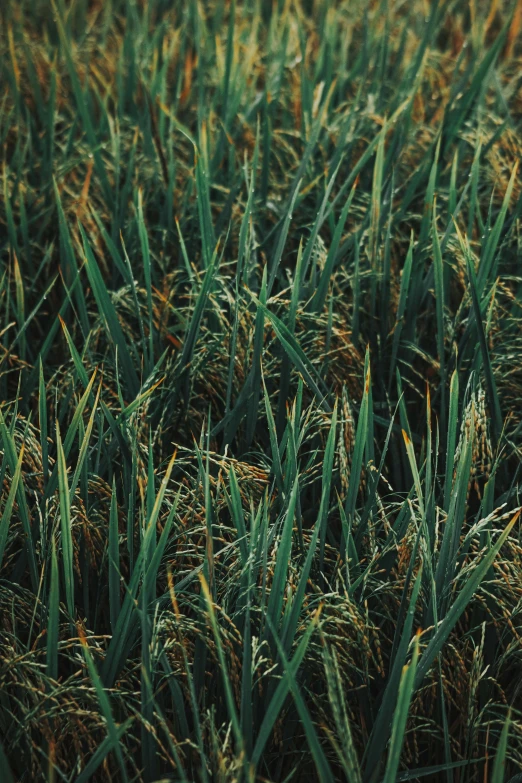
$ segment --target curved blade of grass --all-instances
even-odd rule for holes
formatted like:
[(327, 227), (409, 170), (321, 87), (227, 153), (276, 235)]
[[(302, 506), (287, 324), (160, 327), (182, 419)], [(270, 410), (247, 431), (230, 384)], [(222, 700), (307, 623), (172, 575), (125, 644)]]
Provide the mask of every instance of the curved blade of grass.
[(87, 387), (89, 381), (87, 371), (86, 371), (80, 356), (75, 346), (71, 336), (63, 318), (59, 315), (58, 317), (72, 358), (79, 379), (84, 387)]
[(42, 467), (44, 486), (47, 482), (49, 474), (48, 437), (47, 397), (43, 369), (43, 364), (40, 360), (39, 367), (39, 386), (38, 405), (39, 417), (40, 439), (42, 458)]
[(284, 497), (284, 490), (283, 473), (277, 435), (277, 430), (271, 407), (270, 402), (263, 375), (262, 378), (264, 393), (265, 409), (267, 417), (270, 442), (272, 457), (272, 468), (278, 489), (282, 497)]
[(114, 751), (116, 755), (124, 783), (128, 783), (128, 779), (120, 743), (120, 735), (117, 727), (114, 721), (108, 695), (102, 684), (97, 671), (88, 646), (87, 640), (83, 632), (80, 632), (80, 638), (89, 674), (97, 695), (101, 710), (106, 722), (110, 746), (106, 752)]
[[(449, 596), (449, 591), (453, 578), (462, 527), (464, 523), (466, 500), (472, 462), (472, 437), (466, 434), (457, 468), (454, 485), (449, 505), (448, 514), (440, 547), (435, 577), (437, 594), (439, 601), (439, 615), (443, 617)], [(471, 433), (476, 422), (473, 414), (470, 421)]]
[[(260, 395), (261, 391), (262, 357), (264, 334), (264, 315), (262, 310), (258, 309), (256, 313), (256, 319), (254, 333), (254, 341), (252, 357), (252, 378), (251, 382), (252, 392), (247, 411), (245, 443), (247, 448), (251, 445), (254, 435), (257, 421)], [(262, 305), (266, 306), (267, 290), (267, 270), (265, 265), (263, 275), (259, 300)]]
[(292, 214), (299, 190), (300, 180), (299, 180), (293, 192), (287, 208), (284, 220), (279, 235), (278, 240), (274, 254), (270, 263), (271, 267), (267, 287), (267, 297), (269, 297), (276, 277), (286, 241), (292, 216)]
[(295, 667), (291, 666), (287, 658), (282, 645), (277, 635), (277, 631), (268, 618), (267, 619), (277, 646), (278, 652), (282, 660), (284, 675), (288, 680), (289, 686), (302, 724), (305, 732), (309, 749), (315, 764), (318, 777), (321, 783), (334, 783), (334, 778), (325, 755), (318, 738), (317, 733), (303, 698), (295, 676)]
[[(35, 594), (37, 594), (39, 581), (36, 557), (28, 505), (23, 482), (23, 478), (19, 478), (17, 486), (17, 493), (18, 513), (21, 519), (23, 529), (26, 540), (26, 549), (29, 560), (29, 569), (31, 581), (31, 586)], [(19, 457), (17, 453), (14, 439), (12, 434), (7, 427), (2, 413), (0, 409), (0, 431), (4, 445), (5, 454), (13, 478), (16, 474)]]
[(321, 500), (319, 512), (310, 543), (305, 561), (303, 565), (298, 584), (292, 603), (290, 613), (285, 615), (282, 626), (281, 642), (287, 656), (292, 647), (302, 610), (305, 593), (315, 554), (318, 540), (321, 536), (322, 546), (320, 553), (320, 565), (321, 569), (324, 552), (324, 541), (328, 516), (331, 481), (334, 456), (337, 424), (337, 404), (334, 409), (330, 431), (328, 438), (323, 465)]
[(165, 547), (177, 506), (177, 500), (173, 505), (161, 536), (150, 561), (145, 560), (146, 555), (149, 551), (152, 538), (156, 535), (156, 527), (163, 500), (174, 464), (176, 452), (170, 462), (157, 494), (152, 513), (147, 523), (144, 536), (117, 620), (116, 627), (113, 633), (102, 667), (102, 678), (106, 687), (111, 687), (124, 662), (135, 633), (137, 619), (134, 615), (136, 607), (136, 600), (141, 580), (144, 574), (148, 584), (154, 584), (159, 563)]
[(419, 472), (411, 439), (407, 432), (404, 429), (402, 432), (410, 467), (413, 475), (415, 488), (417, 495), (420, 511), (423, 519), (425, 515), (424, 498)]
[[(60, 194), (55, 180), (53, 176), (53, 187), (58, 216), (60, 243), (61, 266), (67, 288), (69, 289), (78, 272), (78, 268), (72, 240), (66, 218), (63, 209)], [(89, 333), (90, 329), (86, 303), (83, 288), (77, 285), (74, 292), (74, 298), (77, 304), (81, 327), (85, 338)]]
[(205, 273), (198, 296), (195, 303), (194, 309), (183, 344), (182, 352), (179, 365), (183, 374), (187, 367), (191, 362), (200, 328), (201, 322), (207, 302), (210, 291), (218, 268), (217, 257), (217, 246), (211, 261)]
[(498, 394), (483, 324), (477, 290), (477, 284), (474, 271), (473, 266), (468, 255), (467, 260), (467, 268), (470, 286), (473, 307), (484, 368), (484, 372), (489, 405), (492, 416), (491, 420), (493, 440), (497, 444), (502, 432), (502, 416)]
[(507, 539), (521, 513), (519, 509), (491, 549), (487, 551), (459, 591), (457, 597), (448, 612), (438, 626), (433, 636), (421, 658), (415, 678), (415, 689), (419, 687), (432, 664), (442, 648), (446, 640), (491, 566), (501, 548)]
[(4, 553), (14, 504), (20, 481), (24, 451), (24, 446), (22, 445), (12, 480), (7, 499), (5, 503), (0, 521), (0, 569), (1, 567)]
[(326, 210), (330, 197), (341, 163), (340, 161), (336, 168), (331, 175), (323, 197), (319, 211), (312, 227), (311, 233), (305, 248), (302, 261), (301, 278), (298, 282), (299, 288), (302, 289), (305, 278), (307, 274), (310, 262), (319, 231), (323, 223)]
[(71, 484), (70, 491), (71, 504), (80, 479), (81, 472), (86, 460), (90, 440), (96, 417), (99, 414), (98, 405), (102, 387), (102, 382), (100, 382), (89, 420), (82, 439), (76, 467)]
[(75, 783), (87, 783), (92, 780), (95, 773), (107, 756), (114, 748), (114, 744), (115, 740), (119, 743), (134, 721), (134, 717), (130, 717), (123, 723), (115, 727), (115, 733), (114, 737), (110, 735), (104, 739), (91, 757), (77, 778), (75, 778)]
[(266, 744), (272, 732), (273, 728), (291, 688), (290, 676), (295, 677), (305, 655), (313, 632), (318, 622), (321, 608), (319, 608), (314, 615), (309, 624), (307, 629), (302, 638), (292, 659), (288, 664), (284, 673), (265, 711), (263, 719), (254, 747), (251, 760), (252, 765), (256, 768), (262, 756)]
[[(283, 348), (302, 375), (307, 384), (317, 397), (320, 404), (325, 409), (327, 413), (331, 413), (330, 407), (318, 385), (319, 383), (324, 384), (307, 358), (296, 339), (281, 320), (274, 314), (253, 295), (252, 296), (258, 308), (262, 310), (264, 314), (270, 321), (277, 336), (280, 341)], [(314, 374), (318, 379), (318, 383), (314, 379)]]
[(473, 78), (470, 85), (459, 93), (460, 104), (449, 112), (445, 124), (444, 143), (445, 141), (444, 153), (451, 146), (476, 99), (477, 95), (481, 90), (490, 70), (494, 64), (503, 46), (511, 22), (508, 20), (497, 35), (493, 44), (486, 53), (478, 67), (473, 70)]
[[(279, 385), (278, 406), (276, 416), (276, 432), (279, 438), (285, 430), (287, 414), (287, 408), (290, 386), (292, 362), (287, 352), (283, 352)], [(301, 238), (299, 245), (288, 316), (286, 321), (286, 325), (290, 334), (295, 336), (295, 331), (296, 317), (299, 303), (300, 283), (302, 276), (303, 243)]]
[(344, 206), (336, 226), (333, 238), (328, 253), (318, 284), (310, 305), (310, 309), (317, 313), (322, 312), (327, 295), (329, 285), (336, 259), (337, 254), (347, 218), (355, 193), (359, 181), (356, 179)]
[(202, 128), (202, 138), (199, 151), (195, 150), (195, 161), (197, 200), (204, 268), (208, 269), (212, 262), (212, 248), (215, 247), (216, 243), (211, 214), (211, 206), (209, 188), (210, 184), (205, 151), (206, 141), (206, 127), (203, 123)]
[(333, 411), (330, 429), (324, 455), (322, 478), (321, 497), (317, 525), (320, 531), (320, 545), (319, 566), (322, 571), (324, 560), (324, 553), (326, 538), (326, 530), (328, 518), (328, 513), (330, 501), (330, 494), (337, 430), (337, 402)]
[(108, 337), (117, 349), (119, 360), (122, 366), (124, 379), (129, 392), (134, 398), (139, 394), (140, 384), (116, 311), (108, 293), (107, 288), (101, 274), (83, 227), (79, 224), (79, 228), (82, 238), (86, 270), (100, 314), (102, 318)]
[(138, 232), (140, 241), (144, 272), (147, 297), (148, 323), (148, 360), (146, 363), (146, 374), (149, 375), (154, 365), (154, 343), (152, 289), (151, 266), (151, 257), (148, 237), (143, 214), (143, 194), (141, 188), (138, 195), (138, 213), (137, 217), (138, 223)]
[[(462, 767), (469, 766), (469, 759), (421, 768), (417, 768), (404, 773), (399, 773), (396, 778), (397, 783), (401, 783), (403, 781), (415, 780), (419, 778), (430, 776), (438, 776), (445, 772)], [(480, 762), (485, 761), (485, 757), (475, 759), (477, 763)]]
[(485, 288), (490, 280), (496, 279), (497, 271), (495, 261), (495, 256), (511, 198), (518, 170), (518, 160), (514, 166), (506, 191), (501, 208), (492, 230), (489, 232), (482, 256), (481, 257), (477, 278), (477, 296), (481, 298)]
[(72, 52), (68, 33), (63, 21), (61, 12), (58, 8), (55, 0), (50, 0), (59, 35), (76, 103), (93, 157), (95, 166), (107, 204), (112, 205), (113, 198), (103, 159), (94, 129), (88, 105), (84, 95), (76, 69), (74, 57)]

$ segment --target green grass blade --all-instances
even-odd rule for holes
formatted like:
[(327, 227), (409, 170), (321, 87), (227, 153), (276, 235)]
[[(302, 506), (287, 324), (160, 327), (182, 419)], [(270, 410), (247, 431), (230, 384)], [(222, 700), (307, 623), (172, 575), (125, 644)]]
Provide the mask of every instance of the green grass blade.
[(218, 625), (211, 595), (206, 581), (200, 573), (200, 581), (209, 614), (210, 622), (216, 645), (225, 694), (228, 712), (237, 747), (238, 754), (241, 755), (243, 751), (243, 737), (238, 716), (226, 663)]
[(74, 585), (74, 550), (72, 534), (70, 494), (68, 483), (66, 460), (61, 438), (59, 426), (57, 422), (56, 429), (57, 462), (61, 532), (61, 538), (66, 602), (69, 615), (73, 621), (75, 616)]
[(441, 650), (447, 638), (468, 604), (507, 539), (517, 520), (520, 512), (517, 512), (490, 550), (482, 557), (480, 561), (459, 591), (456, 598), (451, 607), (437, 628), (420, 660), (415, 679), (415, 688), (419, 687), (436, 657)]
[(100, 314), (102, 318), (108, 337), (113, 343), (118, 353), (118, 359), (123, 369), (124, 377), (129, 392), (134, 398), (139, 393), (140, 385), (119, 320), (87, 238), (82, 226), (79, 226), (82, 238), (86, 270)]
[[(348, 523), (351, 527), (353, 523), (357, 498), (360, 486), (360, 481), (367, 434), (369, 400), (371, 377), (369, 363), (365, 378), (363, 398), (361, 404), (355, 437), (355, 441), (352, 458), (352, 462), (347, 494), (344, 509)], [(346, 558), (347, 550), (346, 552), (347, 541), (343, 539), (341, 546), (341, 557)]]
[[(17, 493), (16, 497), (18, 506), (18, 515), (20, 516), (26, 540), (26, 549), (29, 561), (29, 569), (32, 588), (35, 594), (38, 592), (38, 584), (39, 582), (35, 549), (33, 538), (33, 533), (23, 478), (20, 474), (17, 486)], [(16, 474), (19, 459), (19, 455), (17, 455), (15, 442), (12, 434), (7, 427), (2, 413), (0, 409), (0, 432), (4, 445), (4, 451), (13, 478)]]
[(393, 334), (392, 348), (389, 375), (389, 383), (391, 384), (394, 377), (399, 349), (404, 317), (409, 293), (412, 266), (413, 256), (413, 233), (412, 233), (409, 247), (402, 274), (398, 308), (397, 309), (396, 322)]
[(94, 129), (87, 101), (78, 76), (70, 43), (70, 38), (62, 17), (62, 13), (57, 6), (55, 0), (51, 0), (54, 15), (69, 75), (71, 82), (76, 103), (87, 137), (96, 170), (99, 177), (106, 201), (110, 206), (112, 202), (112, 194), (106, 170)]
[(255, 299), (257, 306), (269, 320), (283, 348), (302, 375), (307, 384), (317, 397), (327, 412), (331, 413), (330, 407), (319, 387), (318, 383), (323, 384), (316, 371), (307, 358), (296, 339), (281, 320), (274, 314), (263, 304), (259, 300)]
[(500, 738), (498, 744), (492, 771), (491, 778), (491, 783), (504, 783), (505, 779), (506, 756), (508, 745), (509, 733), (511, 722), (511, 710), (509, 710), (505, 720)]
[(261, 758), (263, 751), (282, 708), (291, 689), (290, 675), (295, 676), (305, 656), (313, 632), (319, 620), (319, 612), (316, 612), (308, 625), (307, 629), (300, 641), (295, 653), (288, 665), (264, 713), (263, 719), (257, 736), (251, 760), (252, 765), (256, 768)]
[(0, 744), (0, 771), (2, 779), (6, 783), (15, 783), (15, 779), (12, 772), (6, 755), (2, 744)]
[(419, 653), (419, 648), (418, 639), (416, 639), (413, 653), (411, 663), (403, 668), (399, 689), (397, 704), (394, 714), (391, 738), (387, 764), (383, 783), (395, 783), (400, 761), (400, 755), (402, 749), (411, 700), (415, 689), (415, 678)]
[(277, 552), (274, 574), (267, 609), (266, 617), (276, 629), (279, 626), (281, 611), (283, 604), (287, 574), (290, 560), (290, 555), (292, 543), (292, 533), (295, 511), (299, 489), (299, 481), (297, 475), (292, 490), (289, 499)]
[(416, 577), (396, 654), (386, 687), (365, 753), (367, 761), (365, 771), (365, 779), (372, 779), (379, 765), (388, 742), (394, 721), (397, 717), (396, 706), (408, 652), (412, 639), (412, 633), (413, 623), (422, 581), (422, 567)]
[(0, 520), (0, 569), (1, 567), (9, 530), (14, 505), (20, 482), (24, 452), (24, 446), (22, 446), (18, 458), (15, 471), (11, 481), (11, 485), (9, 491), (2, 513)]
[(49, 599), (46, 647), (46, 672), (49, 677), (55, 680), (58, 678), (58, 643), (59, 621), (59, 577), (58, 564), (56, 550), (56, 543), (53, 536), (52, 546), (50, 586), (49, 593)]
[(455, 453), (457, 438), (458, 408), (459, 400), (459, 381), (457, 371), (454, 371), (450, 383), (450, 392), (449, 411), (447, 441), (446, 452), (446, 465), (444, 489), (444, 509), (448, 512), (453, 484), (453, 477)]
[(356, 180), (345, 203), (335, 229), (335, 231), (319, 281), (310, 306), (311, 310), (317, 313), (322, 312), (328, 292), (328, 288), (333, 271), (340, 243), (348, 215), (355, 193), (357, 185), (357, 180)]
[(107, 756), (115, 747), (114, 742), (120, 743), (122, 739), (129, 729), (133, 722), (134, 718), (130, 717), (123, 723), (115, 726), (114, 736), (110, 735), (103, 740), (80, 773), (75, 779), (75, 783), (87, 783), (92, 779), (96, 772)]
[(138, 223), (138, 230), (143, 260), (147, 298), (148, 324), (148, 360), (146, 364), (146, 374), (149, 375), (154, 365), (154, 338), (153, 315), (152, 287), (151, 257), (148, 237), (143, 214), (143, 194), (140, 189), (138, 196), (138, 213), (137, 217)]
[(291, 692), (307, 739), (308, 747), (315, 764), (318, 777), (321, 783), (333, 783), (334, 779), (327, 760), (318, 738), (317, 733), (301, 693), (295, 677), (294, 667), (290, 666), (280, 641), (278, 638), (276, 630), (267, 617), (269, 624), (278, 649), (279, 654), (282, 660), (284, 674), (288, 679)]
[(110, 750), (115, 752), (123, 781), (127, 783), (128, 779), (120, 743), (120, 736), (118, 732), (118, 728), (115, 723), (113, 717), (108, 694), (104, 688), (100, 679), (85, 636), (81, 633), (80, 638), (89, 674), (92, 682), (100, 705), (101, 711), (105, 719), (107, 725), (108, 737), (110, 741)]
[(115, 631), (120, 610), (120, 567), (119, 544), (118, 515), (118, 509), (116, 495), (116, 486), (115, 479), (113, 479), (109, 523), (108, 561), (109, 579), (109, 600), (111, 629)]
[(433, 208), (432, 234), (434, 254), (434, 271), (437, 327), (437, 347), (439, 362), (439, 368), (441, 403), (441, 427), (443, 433), (446, 429), (446, 389), (445, 334), (445, 294), (443, 260), (436, 224), (435, 202)]

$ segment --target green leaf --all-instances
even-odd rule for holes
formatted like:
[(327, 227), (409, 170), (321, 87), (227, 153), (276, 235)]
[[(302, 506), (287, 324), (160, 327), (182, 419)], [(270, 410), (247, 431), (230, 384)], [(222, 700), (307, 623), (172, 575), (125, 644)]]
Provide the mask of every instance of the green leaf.
[[(348, 524), (351, 528), (354, 522), (355, 508), (360, 485), (362, 467), (367, 435), (369, 401), (371, 378), (369, 362), (367, 362), (367, 369), (364, 381), (364, 388), (363, 397), (360, 408), (355, 437), (350, 475), (347, 494), (344, 509)], [(347, 554), (346, 546), (348, 546), (343, 534), (341, 546), (341, 557), (346, 558)], [(367, 357), (369, 357), (369, 353), (367, 349)]]
[(435, 202), (433, 208), (432, 233), (434, 256), (434, 271), (437, 327), (437, 346), (439, 362), (439, 367), (441, 402), (441, 428), (443, 432), (445, 431), (446, 411), (446, 381), (445, 358), (445, 327), (444, 323), (445, 301), (444, 278), (443, 262), (438, 234), (436, 224), (436, 219)]
[(509, 733), (511, 722), (511, 710), (508, 710), (506, 718), (498, 744), (492, 771), (491, 778), (491, 783), (504, 783), (505, 777), (506, 756), (508, 744)]
[(317, 733), (303, 698), (295, 676), (295, 667), (290, 665), (285, 654), (284, 650), (278, 637), (276, 628), (271, 623), (269, 617), (267, 619), (277, 646), (278, 651), (283, 663), (284, 676), (288, 679), (288, 683), (302, 724), (306, 735), (308, 747), (315, 764), (318, 777), (321, 783), (333, 783), (334, 779), (327, 760), (318, 738)]
[(389, 381), (391, 385), (394, 376), (400, 344), (404, 318), (409, 291), (413, 256), (413, 232), (412, 232), (408, 251), (402, 273), (398, 307), (397, 309), (396, 322), (393, 334), (391, 358), (390, 362)]
[(71, 620), (75, 618), (74, 583), (74, 550), (72, 534), (70, 495), (68, 483), (66, 460), (62, 443), (58, 421), (56, 427), (57, 458), (61, 536), (66, 600), (68, 612)]
[(58, 565), (56, 551), (56, 543), (53, 536), (52, 546), (51, 567), (51, 576), (50, 580), (48, 617), (46, 647), (46, 672), (49, 677), (55, 680), (58, 678), (58, 642), (59, 620), (59, 578)]
[(297, 475), (289, 498), (277, 551), (274, 573), (271, 587), (266, 616), (275, 628), (279, 628), (280, 617), (284, 596), (292, 542), (292, 534), (295, 511), (299, 487), (299, 479)]
[(114, 748), (114, 741), (120, 742), (135, 719), (131, 716), (123, 723), (115, 727), (115, 732), (114, 736), (110, 735), (103, 740), (89, 760), (79, 775), (75, 779), (75, 783), (87, 783), (92, 780), (93, 776), (108, 755)]
[(15, 779), (13, 775), (6, 755), (2, 744), (0, 744), (0, 772), (3, 783), (15, 783)]
[(8, 533), (15, 500), (19, 488), (24, 452), (24, 446), (22, 445), (14, 474), (11, 481), (11, 485), (9, 491), (2, 513), (0, 521), (0, 569), (1, 567), (4, 553), (7, 541)]
[(407, 655), (411, 643), (413, 623), (422, 580), (422, 567), (416, 577), (396, 654), (388, 677), (388, 681), (365, 753), (367, 761), (365, 772), (365, 779), (370, 780), (380, 764), (381, 758), (390, 737), (390, 731), (398, 718), (397, 713), (398, 705), (395, 707), (403, 678)]
[(235, 737), (238, 755), (243, 752), (243, 737), (238, 716), (226, 663), (218, 625), (214, 608), (208, 585), (202, 574), (200, 574), (200, 581), (209, 614), (210, 622), (216, 644), (217, 651), (224, 688), (226, 701), (229, 717)]
[(95, 297), (99, 312), (104, 324), (108, 339), (113, 343), (123, 370), (123, 376), (129, 392), (133, 397), (137, 397), (140, 387), (138, 377), (115, 309), (110, 297), (84, 230), (80, 224), (79, 228), (82, 236), (86, 272)]
[(296, 339), (281, 320), (267, 309), (268, 308), (253, 296), (257, 306), (270, 321), (277, 336), (280, 341), (283, 348), (302, 375), (307, 384), (317, 397), (320, 403), (327, 413), (332, 413), (324, 393), (321, 392), (318, 383), (323, 384), (317, 373), (307, 358)]
[(259, 730), (252, 755), (251, 762), (255, 769), (261, 758), (263, 751), (292, 686), (291, 678), (295, 677), (303, 660), (310, 641), (311, 636), (318, 622), (320, 612), (317, 611), (310, 622), (306, 631), (300, 641), (292, 660), (287, 664), (283, 676), (279, 682), (271, 699), (264, 713), (263, 719)]
[(107, 204), (112, 205), (112, 194), (103, 159), (95, 132), (87, 102), (77, 73), (68, 33), (62, 18), (62, 13), (57, 6), (55, 0), (51, 0), (54, 18), (56, 22), (61, 43), (64, 54), (77, 108), (83, 124), (99, 178)]
[(415, 677), (415, 689), (419, 687), (445, 642), (451, 632), (491, 566), (501, 548), (507, 539), (519, 516), (519, 510), (488, 552), (483, 555), (479, 562), (474, 568), (464, 584), (459, 590), (451, 607), (438, 626), (421, 658)]
[(116, 484), (114, 477), (113, 482), (110, 511), (109, 520), (108, 565), (109, 575), (109, 600), (111, 629), (115, 631), (120, 610), (120, 565), (119, 548), (118, 509), (116, 495)]
[(410, 703), (415, 689), (415, 678), (419, 653), (418, 637), (415, 641), (411, 663), (403, 668), (399, 689), (397, 703), (394, 714), (391, 738), (386, 769), (383, 783), (395, 783), (400, 761), (400, 756), (404, 740), (406, 725), (409, 714)]
[[(38, 586), (39, 580), (36, 562), (36, 556), (29, 511), (24, 485), (23, 478), (19, 477), (17, 485), (17, 490), (16, 497), (18, 505), (18, 513), (21, 519), (23, 529), (26, 540), (25, 544), (29, 560), (29, 570), (32, 588), (35, 594), (38, 592)], [(0, 431), (4, 445), (4, 449), (8, 464), (13, 478), (16, 474), (19, 459), (19, 455), (17, 455), (15, 443), (12, 433), (7, 429), (4, 417), (0, 409)], [(11, 512), (2, 514), (5, 518), (10, 517)], [(3, 521), (2, 528), (4, 529), (8, 523)], [(4, 512), (8, 509), (6, 505)]]
[(332, 275), (340, 243), (348, 215), (355, 193), (357, 185), (357, 180), (356, 180), (345, 203), (335, 229), (335, 231), (328, 253), (317, 287), (310, 305), (310, 309), (317, 313), (322, 312), (327, 295), (329, 283)]
[(96, 693), (101, 710), (106, 722), (108, 735), (109, 744), (106, 748), (107, 752), (114, 751), (117, 758), (123, 782), (127, 783), (128, 779), (120, 743), (121, 734), (119, 733), (118, 728), (114, 721), (110, 704), (108, 692), (104, 688), (100, 679), (88, 645), (86, 637), (81, 632), (80, 637), (88, 671)]

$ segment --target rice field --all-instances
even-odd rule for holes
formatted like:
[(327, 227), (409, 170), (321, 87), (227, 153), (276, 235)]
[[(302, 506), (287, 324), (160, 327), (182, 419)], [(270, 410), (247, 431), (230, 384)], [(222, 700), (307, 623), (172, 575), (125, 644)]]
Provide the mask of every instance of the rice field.
[(0, 783), (164, 783), (335, 783), (505, 783), (522, 781), (522, 241), (522, 3), (518, 0), (2, 0), (0, 21)]

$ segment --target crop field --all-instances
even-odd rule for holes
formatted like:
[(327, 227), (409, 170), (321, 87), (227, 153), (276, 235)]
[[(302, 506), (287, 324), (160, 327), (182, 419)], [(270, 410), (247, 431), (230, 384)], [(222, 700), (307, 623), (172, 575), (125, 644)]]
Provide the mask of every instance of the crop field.
[(508, 0), (0, 0), (0, 783), (302, 783), (518, 783), (522, 777), (522, 283), (522, 1)]

